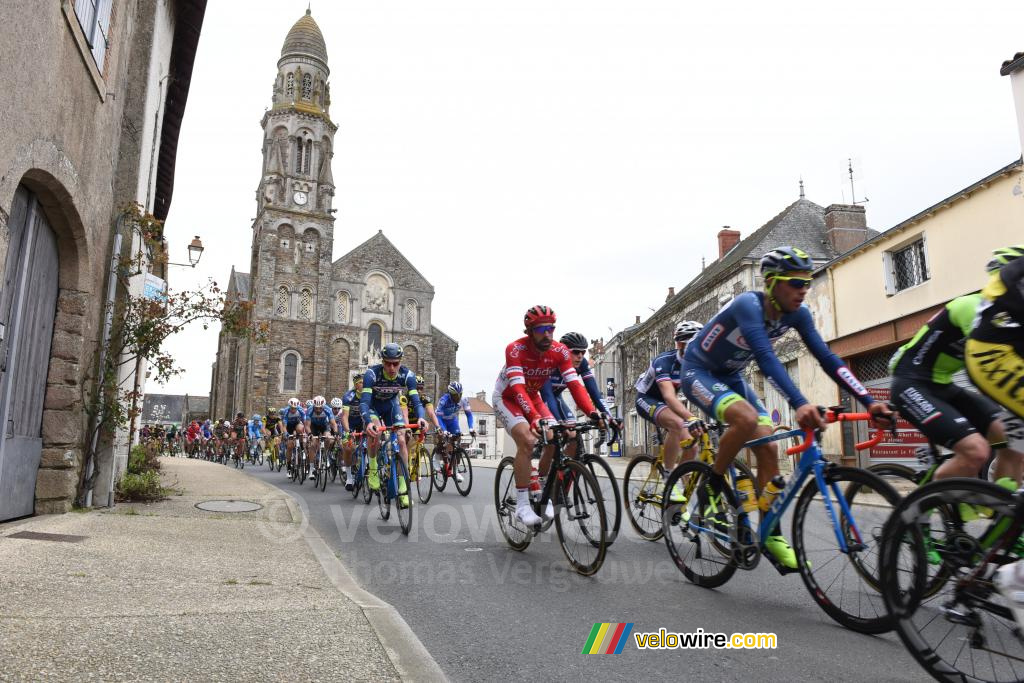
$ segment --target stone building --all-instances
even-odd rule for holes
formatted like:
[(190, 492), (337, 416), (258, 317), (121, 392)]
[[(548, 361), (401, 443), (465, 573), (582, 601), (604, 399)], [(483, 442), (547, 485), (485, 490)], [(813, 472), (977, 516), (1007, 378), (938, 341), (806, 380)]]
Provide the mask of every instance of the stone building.
[[(119, 218), (123, 204), (137, 201), (162, 220), (167, 215), (172, 195), (177, 141), (206, 5), (205, 0), (122, 0), (42, 2), (35, 0), (4, 0), (3, 11), (8, 28), (0, 45), (0, 80), (5, 86), (0, 112), (0, 269), (4, 274), (0, 303), (0, 422), (8, 426), (0, 443), (0, 519), (69, 510), (83, 479), (83, 458), (90, 448), (87, 403), (101, 345), (109, 265), (119, 243), (126, 255), (137, 240)], [(102, 444), (95, 498), (105, 504), (119, 468), (111, 450)]]
[(212, 374), (211, 411), (216, 418), (236, 412), (264, 412), (283, 405), (289, 397), (340, 396), (349, 388), (352, 373), (376, 361), (379, 348), (392, 340), (405, 348), (405, 364), (425, 376), (432, 394), (459, 376), (455, 361), (457, 343), (430, 323), (434, 288), (380, 231), (332, 263), (335, 235), (334, 184), (331, 167), (337, 125), (330, 118), (331, 100), (327, 51), (321, 31), (308, 10), (289, 31), (283, 45), (272, 92), (272, 106), (263, 117), (263, 165), (256, 194), (257, 214), (253, 224), (250, 273), (232, 271), (228, 287), (229, 299), (252, 302), (254, 321), (267, 323), (270, 331), (266, 344), (221, 333)]

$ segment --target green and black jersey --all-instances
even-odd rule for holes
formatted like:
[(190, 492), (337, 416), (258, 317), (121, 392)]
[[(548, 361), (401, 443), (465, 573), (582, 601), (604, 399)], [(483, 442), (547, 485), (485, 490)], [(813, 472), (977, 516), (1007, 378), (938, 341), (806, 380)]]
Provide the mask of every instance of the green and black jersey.
[(980, 341), (997, 344), (1006, 344), (1012, 346), (1019, 355), (1024, 355), (1024, 275), (1024, 257), (1013, 261), (991, 276), (990, 281), (982, 291), (983, 301), (971, 338)]
[(928, 321), (908, 342), (898, 349), (890, 361), (889, 367), (892, 376), (910, 379), (921, 379), (938, 384), (951, 384), (953, 374), (964, 368), (964, 351), (966, 340), (982, 298), (979, 292), (954, 299)]

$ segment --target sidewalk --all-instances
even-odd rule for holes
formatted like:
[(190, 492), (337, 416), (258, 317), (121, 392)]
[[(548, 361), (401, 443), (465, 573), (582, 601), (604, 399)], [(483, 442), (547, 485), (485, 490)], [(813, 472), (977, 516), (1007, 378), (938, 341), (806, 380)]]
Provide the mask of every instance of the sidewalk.
[[(164, 484), (184, 493), (155, 504), (120, 504), (109, 510), (36, 517), (0, 526), (0, 680), (157, 680), (208, 681), (369, 679), (378, 680), (443, 680), (443, 673), (395, 609), (360, 588), (320, 537), (302, 518), (289, 495), (231, 468), (194, 460), (162, 458)], [(212, 500), (251, 501), (263, 507), (253, 512), (206, 512), (194, 505)], [(25, 532), (68, 535), (73, 537), (16, 538)]]

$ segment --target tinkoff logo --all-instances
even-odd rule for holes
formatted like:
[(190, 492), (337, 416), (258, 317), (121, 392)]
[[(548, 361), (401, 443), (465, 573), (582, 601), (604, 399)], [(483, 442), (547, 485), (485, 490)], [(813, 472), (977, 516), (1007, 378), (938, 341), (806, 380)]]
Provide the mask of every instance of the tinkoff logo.
[(595, 623), (584, 646), (581, 654), (620, 654), (634, 626), (633, 623)]

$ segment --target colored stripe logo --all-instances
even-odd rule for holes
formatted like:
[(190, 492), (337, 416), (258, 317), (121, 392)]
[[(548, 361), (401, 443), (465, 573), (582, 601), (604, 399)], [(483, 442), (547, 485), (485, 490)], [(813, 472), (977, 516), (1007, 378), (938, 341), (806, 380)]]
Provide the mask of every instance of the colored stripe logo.
[(633, 623), (595, 623), (584, 646), (581, 654), (620, 654), (634, 626)]

